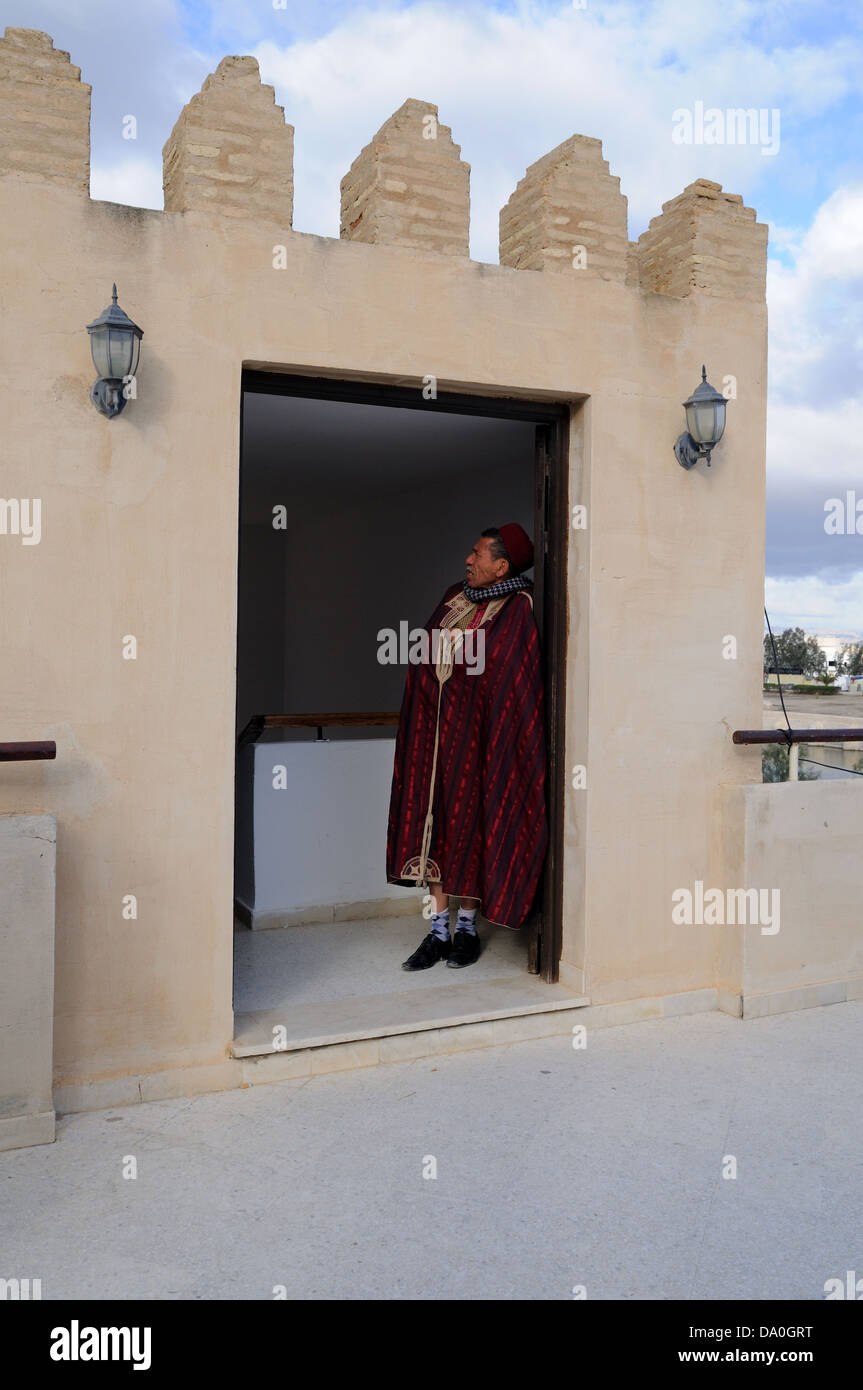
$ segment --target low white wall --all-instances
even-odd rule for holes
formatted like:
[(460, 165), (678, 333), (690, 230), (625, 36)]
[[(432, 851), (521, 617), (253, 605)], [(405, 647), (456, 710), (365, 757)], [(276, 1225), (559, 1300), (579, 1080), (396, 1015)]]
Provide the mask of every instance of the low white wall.
[(860, 904), (861, 824), (863, 817), (863, 781), (856, 778), (739, 786), (725, 789), (725, 823), (728, 879), (724, 887), (778, 889), (779, 931), (765, 931), (757, 924), (725, 926), (721, 931), (719, 983), (721, 1007), (747, 1017), (863, 997), (863, 911)]
[[(237, 897), (251, 912), (253, 927), (361, 915), (365, 903), (371, 916), (389, 910), (413, 911), (416, 893), (386, 882), (387, 821), (393, 769), (395, 738), (374, 738), (312, 742), (261, 742), (255, 745), (253, 758), (241, 758), (238, 777), (254, 776), (253, 806), (254, 881), (253, 902), (243, 895), (242, 884), (248, 894), (249, 873), (238, 872)], [(284, 787), (274, 785), (281, 767), (285, 768)], [(248, 826), (241, 837), (249, 847)], [(238, 801), (248, 801), (241, 786)]]
[(0, 1151), (54, 1141), (55, 1117), (52, 1095), (53, 1048), (56, 818), (49, 814), (0, 815)]

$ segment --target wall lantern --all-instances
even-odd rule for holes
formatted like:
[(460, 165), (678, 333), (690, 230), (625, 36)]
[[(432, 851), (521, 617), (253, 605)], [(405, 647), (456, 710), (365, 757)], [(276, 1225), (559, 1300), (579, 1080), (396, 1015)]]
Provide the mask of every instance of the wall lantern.
[(711, 451), (720, 440), (724, 432), (726, 417), (726, 398), (714, 389), (706, 379), (706, 368), (702, 365), (702, 381), (684, 404), (688, 432), (680, 435), (673, 448), (678, 461), (684, 469), (691, 469), (700, 457), (705, 457), (709, 467)]
[(135, 391), (128, 391), (128, 386), (136, 374), (140, 353), (140, 341), (144, 332), (126, 314), (117, 303), (117, 287), (113, 284), (112, 304), (105, 308), (100, 316), (87, 326), (92, 357), (99, 377), (90, 390), (91, 400), (98, 411), (110, 419), (122, 412), (129, 395)]

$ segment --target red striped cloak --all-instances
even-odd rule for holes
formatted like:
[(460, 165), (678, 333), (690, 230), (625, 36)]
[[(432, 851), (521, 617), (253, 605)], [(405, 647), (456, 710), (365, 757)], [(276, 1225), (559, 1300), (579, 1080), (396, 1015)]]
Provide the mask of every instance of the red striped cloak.
[[(483, 621), (485, 666), (481, 674), (469, 674), (468, 664), (454, 662), (451, 675), (441, 686), (432, 663), (409, 664), (396, 741), (387, 841), (387, 881), (415, 885), (429, 803), (440, 692), (440, 721), (428, 871), (428, 881), (440, 881), (443, 893), (479, 899), (485, 919), (516, 929), (524, 923), (534, 899), (548, 843), (545, 797), (546, 761), (544, 704), (539, 637), (530, 594), (522, 589), (488, 604)], [(449, 588), (426, 625), (426, 632), (448, 626), (456, 612), (472, 609), (459, 583)]]

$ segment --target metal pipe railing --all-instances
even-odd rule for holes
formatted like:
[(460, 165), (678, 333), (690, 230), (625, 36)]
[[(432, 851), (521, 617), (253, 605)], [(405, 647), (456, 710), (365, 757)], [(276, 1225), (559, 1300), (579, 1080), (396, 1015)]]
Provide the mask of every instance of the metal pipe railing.
[(774, 730), (735, 730), (732, 736), (734, 744), (775, 744), (779, 743), (796, 744), (808, 742), (832, 742), (863, 741), (863, 728)]
[(863, 742), (863, 728), (853, 728), (839, 729), (809, 729), (737, 730), (732, 733), (733, 743), (738, 745), (777, 744), (784, 744), (788, 747), (789, 757), (788, 780), (794, 782), (799, 781), (799, 745), (805, 744)]
[(18, 742), (0, 742), (0, 762), (56, 759), (56, 743), (52, 741), (20, 741)]

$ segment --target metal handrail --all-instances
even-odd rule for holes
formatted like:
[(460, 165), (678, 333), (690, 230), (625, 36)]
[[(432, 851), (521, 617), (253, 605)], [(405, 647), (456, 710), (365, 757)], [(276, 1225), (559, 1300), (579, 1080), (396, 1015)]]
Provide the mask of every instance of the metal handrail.
[(52, 741), (20, 741), (18, 742), (0, 742), (0, 762), (56, 759), (56, 743)]
[(733, 731), (733, 744), (774, 744), (779, 743), (796, 744), (810, 742), (830, 742), (863, 741), (863, 728), (844, 728), (846, 729), (744, 730)]
[(863, 741), (863, 728), (853, 728), (839, 729), (807, 729), (737, 730), (732, 733), (733, 743), (738, 745), (785, 744), (788, 749), (788, 782), (797, 782), (799, 777), (799, 744), (842, 743)]

